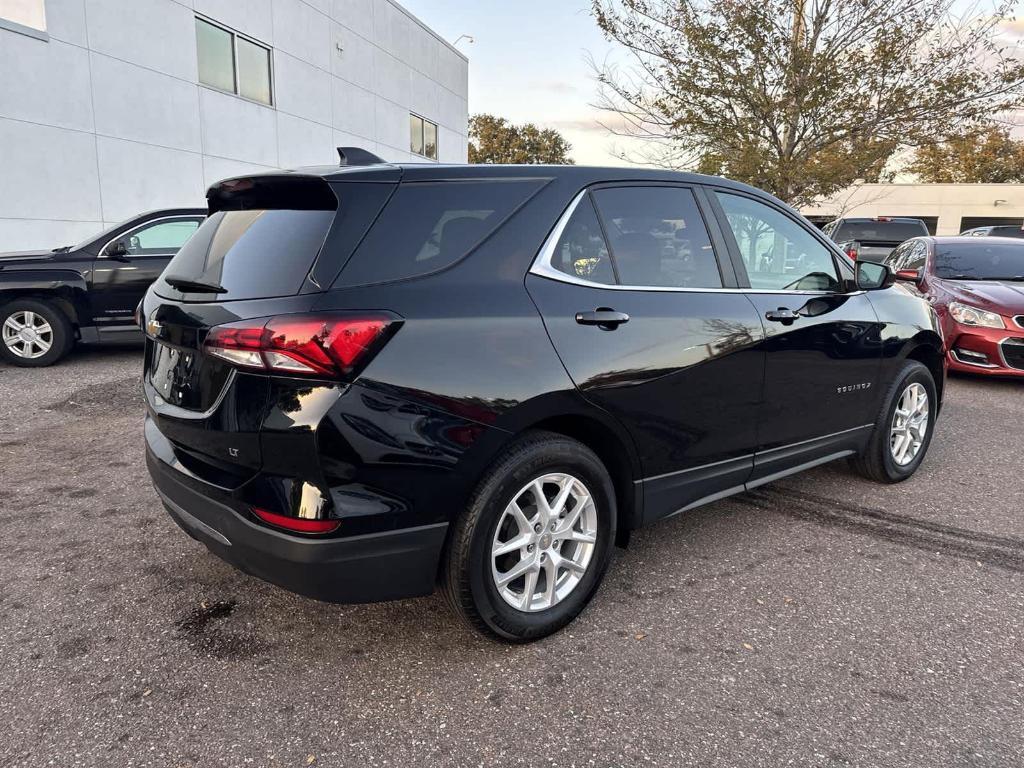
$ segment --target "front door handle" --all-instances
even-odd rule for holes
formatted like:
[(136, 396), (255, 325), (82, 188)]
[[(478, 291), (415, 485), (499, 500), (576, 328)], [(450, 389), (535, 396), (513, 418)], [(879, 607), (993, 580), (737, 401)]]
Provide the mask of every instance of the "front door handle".
[(606, 308), (599, 308), (593, 311), (580, 312), (576, 313), (575, 318), (576, 322), (581, 325), (588, 325), (597, 326), (603, 330), (614, 330), (620, 325), (629, 321), (629, 315), (625, 313)]
[(784, 325), (791, 325), (799, 318), (799, 314), (787, 308), (781, 307), (775, 310), (770, 310), (765, 313), (765, 317), (770, 321), (782, 323)]

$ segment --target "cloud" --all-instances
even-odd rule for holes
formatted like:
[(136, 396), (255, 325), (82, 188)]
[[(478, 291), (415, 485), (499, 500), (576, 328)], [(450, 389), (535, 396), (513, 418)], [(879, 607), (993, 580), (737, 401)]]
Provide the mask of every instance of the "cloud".
[(1007, 19), (1000, 22), (998, 27), (1002, 32), (1012, 36), (1020, 37), (1024, 36), (1024, 19)]
[(562, 81), (549, 81), (541, 82), (536, 81), (528, 83), (527, 88), (530, 90), (540, 90), (562, 95), (574, 94), (579, 91), (578, 87), (568, 82)]
[(550, 121), (545, 124), (558, 130), (588, 133), (608, 134), (612, 131), (622, 133), (626, 132), (629, 126), (626, 120), (619, 115), (611, 112), (607, 112), (588, 117)]

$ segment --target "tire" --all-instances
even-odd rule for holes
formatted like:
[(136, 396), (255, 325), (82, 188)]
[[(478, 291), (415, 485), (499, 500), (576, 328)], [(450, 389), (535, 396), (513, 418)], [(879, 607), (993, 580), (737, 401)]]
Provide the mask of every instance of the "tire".
[[(924, 459), (933, 436), (938, 401), (935, 383), (931, 373), (925, 365), (916, 361), (906, 361), (887, 392), (867, 446), (861, 454), (851, 459), (851, 465), (861, 474), (870, 479), (884, 483), (895, 483), (904, 481), (914, 474)], [(893, 431), (897, 426), (895, 419), (897, 409), (906, 394), (912, 387), (922, 387), (927, 397), (927, 419), (921, 436), (919, 428), (907, 431), (912, 446), (916, 439), (920, 439), (920, 444), (913, 456), (904, 455), (901, 462), (894, 454), (894, 448), (906, 448), (903, 443), (893, 444)]]
[[(69, 352), (74, 343), (72, 326), (65, 314), (55, 305), (43, 300), (24, 298), (14, 300), (0, 306), (0, 358), (13, 365), (23, 367), (43, 367), (55, 364)], [(45, 328), (49, 330), (38, 333), (31, 342), (15, 335), (13, 324), (24, 325), (27, 318), (31, 318), (33, 332)], [(49, 343), (44, 352), (41, 345)]]
[[(469, 626), (484, 634), (507, 642), (522, 643), (538, 640), (566, 626), (584, 609), (598, 588), (610, 561), (616, 534), (617, 514), (614, 488), (609, 474), (597, 456), (583, 444), (558, 434), (537, 431), (522, 436), (495, 461), (473, 493), (466, 509), (454, 524), (442, 567), (442, 590), (453, 609)], [(567, 498), (559, 518), (557, 505), (547, 525), (538, 533), (534, 528), (547, 514), (536, 501), (534, 480), (540, 479), (548, 508), (561, 492)], [(527, 562), (533, 563), (528, 572), (500, 588), (497, 580)], [(533, 542), (495, 557), (492, 549), (513, 540)], [(524, 602), (531, 571), (536, 573), (529, 603)], [(548, 591), (548, 574), (555, 568), (554, 593)], [(510, 512), (514, 499), (520, 502), (522, 518)], [(588, 531), (597, 531), (593, 541), (585, 541)], [(571, 568), (559, 565), (572, 560), (579, 564)], [(564, 538), (570, 526), (575, 539)], [(552, 520), (557, 530), (551, 533)]]

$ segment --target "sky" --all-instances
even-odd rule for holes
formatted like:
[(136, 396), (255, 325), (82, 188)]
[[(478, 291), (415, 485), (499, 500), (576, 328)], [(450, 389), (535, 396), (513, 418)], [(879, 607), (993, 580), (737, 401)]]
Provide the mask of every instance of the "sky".
[[(621, 48), (606, 41), (589, 12), (589, 0), (398, 0), (401, 4), (450, 43), (465, 34), (474, 37), (473, 44), (463, 40), (456, 46), (469, 57), (469, 114), (490, 113), (518, 123), (529, 122), (559, 130), (572, 145), (571, 157), (580, 165), (628, 165), (617, 153), (640, 148), (638, 141), (611, 135), (601, 124), (612, 116), (592, 106), (597, 99), (597, 85), (587, 57), (599, 62), (622, 57)], [(1024, 38), (1024, 18), (1006, 24), (1007, 44)], [(975, 13), (978, 9), (975, 0), (954, 0), (953, 13)], [(1013, 116), (1018, 137), (1024, 137), (1020, 116)]]
[(571, 156), (580, 165), (622, 165), (613, 152), (629, 146), (628, 141), (611, 135), (597, 122), (608, 116), (590, 105), (596, 100), (597, 87), (587, 60), (588, 53), (599, 62), (615, 50), (602, 36), (588, 10), (590, 4), (580, 0), (398, 0), (406, 8), (450, 43), (462, 35), (471, 35), (476, 42), (460, 41), (457, 47), (469, 57), (469, 113), (491, 113), (516, 123), (529, 122), (559, 130), (572, 145)]

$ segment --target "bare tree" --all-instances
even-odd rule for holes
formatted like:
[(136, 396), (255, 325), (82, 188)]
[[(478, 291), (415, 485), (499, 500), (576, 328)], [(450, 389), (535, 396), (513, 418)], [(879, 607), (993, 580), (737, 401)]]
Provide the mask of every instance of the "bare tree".
[(599, 106), (620, 116), (627, 126), (620, 134), (646, 139), (639, 160), (663, 166), (723, 174), (762, 187), (796, 206), (831, 194), (856, 182), (878, 180), (892, 154), (901, 148), (928, 144), (957, 130), (963, 130), (1024, 102), (1024, 66), (1016, 47), (1000, 44), (998, 26), (1011, 17), (1013, 3), (999, 0), (983, 13), (979, 5), (965, 15), (955, 16), (953, 0), (592, 0), (594, 17), (607, 38), (625, 47), (627, 64), (594, 63), (599, 82)]

